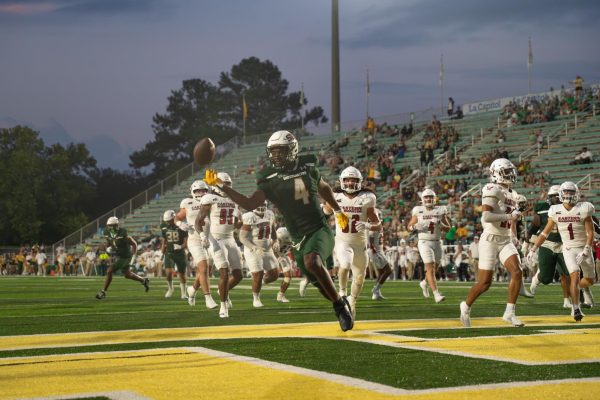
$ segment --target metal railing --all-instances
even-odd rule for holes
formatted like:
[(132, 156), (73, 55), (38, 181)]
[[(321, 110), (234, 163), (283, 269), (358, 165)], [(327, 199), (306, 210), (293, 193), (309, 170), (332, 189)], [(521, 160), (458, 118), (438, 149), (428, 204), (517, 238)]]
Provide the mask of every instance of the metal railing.
[(474, 186), (460, 195), (459, 200), (460, 207), (461, 211), (463, 208), (463, 204), (464, 198), (472, 193), (478, 193), (480, 192), (482, 188), (482, 184), (480, 183), (479, 183)]
[[(580, 189), (584, 187), (588, 191), (592, 189), (592, 180), (595, 174), (591, 173), (585, 176), (577, 181), (576, 184)], [(581, 185), (582, 182), (585, 182), (584, 185)]]

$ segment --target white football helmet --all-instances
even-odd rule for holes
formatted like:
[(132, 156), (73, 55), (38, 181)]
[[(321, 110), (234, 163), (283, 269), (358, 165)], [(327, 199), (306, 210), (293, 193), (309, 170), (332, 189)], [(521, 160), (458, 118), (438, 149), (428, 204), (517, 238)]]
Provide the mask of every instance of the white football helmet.
[(174, 220), (176, 214), (174, 210), (166, 210), (163, 215), (163, 221), (166, 222), (173, 220)]
[(428, 188), (428, 189), (423, 190), (421, 194), (421, 199), (424, 206), (429, 208), (433, 207), (436, 203), (437, 202), (437, 198), (436, 194), (433, 190)]
[[(277, 170), (284, 170), (292, 166), (295, 162), (298, 156), (299, 149), (298, 142), (291, 132), (284, 130), (280, 130), (272, 134), (268, 140), (266, 149), (268, 157), (273, 167)], [(274, 149), (286, 148), (286, 152), (273, 152)]]
[[(361, 190), (363, 178), (361, 172), (356, 168), (352, 166), (349, 166), (342, 171), (339, 179), (340, 183), (340, 187), (344, 192), (349, 193), (353, 193), (357, 192)], [(353, 181), (345, 181), (346, 179), (350, 179), (357, 180), (357, 182)]]
[(257, 216), (262, 217), (265, 215), (267, 208), (267, 204), (265, 200), (265, 203), (262, 205), (254, 209), (253, 211)]
[[(192, 183), (190, 190), (192, 198), (196, 199), (200, 199), (205, 194), (209, 191), (209, 186), (202, 180), (197, 180)], [(199, 191), (201, 192), (196, 193), (194, 192)]]
[(553, 185), (549, 188), (546, 201), (551, 205), (558, 204), (560, 203), (559, 196), (560, 189), (560, 185)]
[[(218, 172), (217, 174), (217, 178), (225, 185), (232, 187), (232, 180), (229, 174), (225, 172)], [(218, 194), (223, 197), (224, 197), (228, 196), (223, 191), (216, 186), (214, 186), (213, 190)]]
[(405, 247), (406, 243), (406, 240), (405, 239), (401, 239), (400, 241), (400, 245), (404, 245)]
[(117, 230), (119, 226), (119, 220), (117, 217), (113, 216), (112, 216), (110, 217), (109, 217), (106, 224), (106, 228), (111, 231), (117, 231)]
[(291, 237), (286, 227), (281, 227), (276, 230), (276, 232), (277, 238), (281, 241), (287, 241), (292, 242)]
[(559, 194), (559, 198), (562, 203), (568, 203), (573, 205), (577, 203), (579, 199), (580, 195), (579, 189), (576, 184), (570, 181), (566, 181), (560, 185)]
[(497, 183), (509, 185), (509, 186), (516, 182), (517, 176), (517, 172), (515, 167), (512, 162), (507, 159), (500, 158), (493, 161), (489, 168), (490, 176), (492, 182)]

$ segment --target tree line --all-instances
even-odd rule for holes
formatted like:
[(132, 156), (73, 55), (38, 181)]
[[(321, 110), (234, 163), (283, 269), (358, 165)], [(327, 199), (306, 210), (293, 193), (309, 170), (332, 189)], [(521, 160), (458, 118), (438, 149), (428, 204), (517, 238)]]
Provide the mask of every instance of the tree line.
[[(152, 128), (155, 137), (141, 149), (130, 155), (130, 171), (120, 171), (109, 168), (99, 168), (96, 161), (84, 144), (72, 143), (66, 146), (58, 144), (45, 145), (38, 132), (26, 126), (17, 126), (0, 130), (0, 237), (0, 245), (18, 245), (28, 243), (53, 243), (192, 161), (193, 146), (200, 138), (210, 137), (219, 145), (241, 134), (245, 122), (247, 134), (261, 134), (280, 129), (296, 129), (302, 122), (306, 125), (328, 122), (321, 107), (305, 108), (308, 99), (299, 91), (289, 92), (289, 82), (284, 79), (278, 67), (268, 60), (262, 61), (254, 57), (250, 57), (233, 66), (229, 72), (222, 72), (217, 85), (199, 78), (184, 80), (181, 87), (171, 92), (165, 112), (154, 114)], [(245, 121), (242, 98), (246, 105)]]

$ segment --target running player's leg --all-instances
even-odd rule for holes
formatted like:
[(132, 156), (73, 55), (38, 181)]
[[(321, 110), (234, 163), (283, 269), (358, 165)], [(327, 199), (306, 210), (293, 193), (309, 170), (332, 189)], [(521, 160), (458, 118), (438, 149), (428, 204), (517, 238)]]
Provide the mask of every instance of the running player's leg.
[(339, 292), (340, 296), (346, 296), (347, 290), (347, 286), (352, 265), (353, 262), (354, 252), (353, 248), (347, 243), (339, 241), (335, 243), (334, 250), (335, 257), (339, 263), (338, 277), (339, 281)]
[[(173, 259), (174, 257), (175, 266), (179, 276), (180, 287), (181, 299), (187, 299), (187, 281), (186, 277), (187, 263), (185, 253), (181, 251), (174, 254)], [(166, 259), (165, 262), (166, 265)]]

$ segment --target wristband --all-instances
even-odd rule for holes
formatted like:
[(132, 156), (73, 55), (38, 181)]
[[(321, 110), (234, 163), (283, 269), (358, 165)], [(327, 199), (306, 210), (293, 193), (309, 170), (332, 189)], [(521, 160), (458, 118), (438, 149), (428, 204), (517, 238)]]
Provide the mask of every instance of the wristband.
[(544, 236), (542, 237), (546, 238), (549, 236), (544, 232), (542, 231), (540, 234), (540, 236)]

